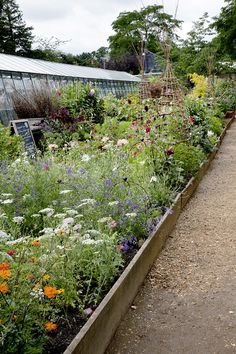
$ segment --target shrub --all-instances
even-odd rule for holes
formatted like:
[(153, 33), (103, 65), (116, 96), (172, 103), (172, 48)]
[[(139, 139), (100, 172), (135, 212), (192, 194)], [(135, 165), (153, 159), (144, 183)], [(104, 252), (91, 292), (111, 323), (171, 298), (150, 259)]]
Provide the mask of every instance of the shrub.
[(181, 144), (176, 145), (174, 149), (173, 159), (178, 162), (180, 163), (180, 165), (183, 169), (183, 173), (185, 178), (189, 178), (195, 175), (199, 168), (200, 164), (204, 161), (205, 157), (204, 153), (197, 147), (192, 146), (184, 143), (179, 143)]
[(0, 163), (4, 161), (5, 160), (11, 160), (17, 158), (19, 154), (23, 151), (23, 147), (22, 138), (19, 136), (15, 135), (11, 135), (11, 131), (10, 128), (7, 128), (0, 124)]

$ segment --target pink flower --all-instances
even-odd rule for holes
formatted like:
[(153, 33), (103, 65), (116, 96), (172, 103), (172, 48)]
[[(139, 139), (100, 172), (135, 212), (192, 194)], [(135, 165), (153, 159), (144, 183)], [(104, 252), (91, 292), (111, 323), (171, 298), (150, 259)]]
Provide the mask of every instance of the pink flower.
[(94, 311), (90, 308), (86, 308), (84, 311), (84, 313), (85, 315), (90, 316), (93, 312)]
[(150, 133), (151, 129), (152, 128), (148, 127), (146, 129), (146, 133)]

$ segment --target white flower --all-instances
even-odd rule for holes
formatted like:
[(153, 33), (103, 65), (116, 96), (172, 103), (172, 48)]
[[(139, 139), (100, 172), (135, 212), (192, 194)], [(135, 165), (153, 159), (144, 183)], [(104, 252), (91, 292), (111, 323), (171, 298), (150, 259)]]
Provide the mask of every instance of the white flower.
[(208, 137), (214, 136), (214, 132), (210, 130), (207, 132)]
[(62, 192), (61, 190), (59, 194), (63, 195), (61, 194), (67, 194), (73, 192), (73, 190), (62, 190)]
[(68, 209), (67, 211), (66, 209), (66, 214), (67, 214), (71, 216), (77, 215), (79, 213), (75, 210), (73, 209)]
[(78, 219), (83, 217), (83, 214), (77, 214), (79, 215), (75, 215), (74, 218), (77, 219), (78, 217)]
[(117, 201), (112, 201), (114, 202), (109, 202), (108, 205), (111, 206), (117, 205), (120, 203)]
[(3, 238), (8, 239), (9, 237), (9, 235), (5, 232), (1, 230), (0, 231), (0, 239)]
[(73, 226), (73, 230), (76, 231), (80, 230), (82, 227), (82, 225), (81, 224), (77, 224)]
[(135, 213), (126, 213), (125, 215), (130, 218), (133, 218), (137, 216), (137, 214)]
[(82, 199), (81, 201), (82, 203), (75, 207), (77, 208), (77, 209), (83, 206), (91, 204), (92, 205), (94, 205), (96, 202), (96, 200), (92, 199)]
[(54, 209), (50, 208), (46, 208), (41, 210), (40, 209), (39, 213), (47, 215), (49, 217), (53, 215), (54, 213)]
[(14, 220), (12, 221), (18, 224), (20, 224), (24, 221), (24, 217), (18, 216), (19, 217), (15, 217), (11, 220)]
[(62, 218), (66, 217), (66, 214), (64, 213), (58, 213), (53, 216), (55, 218)]
[(75, 219), (74, 221), (74, 218), (70, 217), (69, 218), (65, 218), (62, 222), (64, 226), (67, 225), (74, 223)]
[(95, 240), (88, 238), (81, 241), (82, 244), (87, 245), (95, 244)]
[(2, 193), (1, 195), (4, 197), (11, 197), (13, 195), (10, 193)]
[(42, 216), (39, 214), (32, 214), (31, 217), (35, 218), (40, 217)]
[(150, 183), (155, 182), (157, 182), (157, 177), (153, 176), (152, 176), (150, 180)]
[(7, 217), (5, 213), (1, 213), (3, 214), (0, 214), (0, 220), (1, 218), (4, 219), (5, 218), (6, 220)]
[(30, 236), (26, 236), (28, 237), (22, 237), (15, 240), (6, 242), (7, 245), (12, 245), (26, 242), (27, 240), (27, 238), (28, 240)]
[(1, 202), (3, 204), (12, 204), (13, 203), (13, 199), (7, 199)]
[(90, 235), (94, 236), (98, 236), (102, 234), (97, 230), (93, 229), (85, 231), (88, 233), (83, 236), (84, 238), (87, 234), (90, 238)]
[(139, 165), (144, 165), (146, 162), (146, 160), (143, 160), (139, 162), (141, 164)]
[(31, 296), (38, 299), (43, 299), (44, 297), (44, 292), (42, 288), (38, 288), (37, 290), (36, 286), (30, 293)]
[(98, 220), (99, 223), (105, 223), (113, 221), (111, 220), (113, 219), (109, 216), (110, 217), (104, 217)]
[(48, 148), (50, 151), (54, 151), (54, 150), (58, 149), (58, 145), (56, 144), (50, 144), (49, 143)]
[(49, 237), (55, 236), (54, 235), (54, 229), (50, 227), (46, 228), (45, 228), (39, 232), (41, 233), (39, 234), (44, 234), (44, 236)]
[(23, 200), (26, 200), (30, 198), (32, 196), (30, 194), (26, 194), (23, 196)]
[(91, 89), (89, 94), (90, 96), (94, 96), (95, 94), (95, 90), (93, 89)]
[(108, 142), (109, 141), (109, 137), (105, 136), (104, 136), (101, 141), (104, 143)]
[(118, 146), (116, 147), (121, 147), (127, 145), (129, 143), (127, 139), (120, 139), (118, 140), (116, 145)]
[(82, 159), (81, 157), (82, 162), (86, 162), (90, 161), (91, 157), (89, 155), (85, 154), (83, 154)]
[(111, 148), (112, 147), (112, 143), (107, 143), (109, 144), (105, 144), (102, 148), (103, 150), (107, 150)]
[(65, 247), (61, 245), (57, 245), (56, 247), (60, 250), (63, 250)]

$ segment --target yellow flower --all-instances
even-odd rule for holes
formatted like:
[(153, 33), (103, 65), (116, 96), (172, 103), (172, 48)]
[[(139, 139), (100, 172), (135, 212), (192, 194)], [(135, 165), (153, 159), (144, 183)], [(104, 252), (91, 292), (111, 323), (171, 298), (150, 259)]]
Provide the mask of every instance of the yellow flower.
[(57, 329), (58, 327), (58, 325), (52, 322), (49, 321), (45, 323), (44, 326), (47, 331), (53, 331)]
[(64, 236), (65, 234), (65, 230), (63, 229), (57, 229), (56, 231), (55, 229), (55, 234), (59, 236)]
[(5, 283), (0, 283), (0, 291), (1, 293), (5, 293), (9, 292), (9, 288), (7, 284), (4, 282)]
[(47, 281), (48, 280), (51, 278), (50, 275), (46, 274), (43, 276), (43, 280)]
[(61, 288), (57, 290), (57, 294), (61, 294), (64, 293), (65, 290), (62, 288)]
[(33, 289), (33, 291), (37, 291), (40, 287), (40, 283), (36, 283)]
[(26, 277), (28, 280), (32, 280), (33, 278), (33, 274), (32, 273), (28, 273), (26, 276)]
[(0, 270), (0, 277), (4, 279), (5, 280), (7, 280), (11, 275), (11, 271), (9, 270)]

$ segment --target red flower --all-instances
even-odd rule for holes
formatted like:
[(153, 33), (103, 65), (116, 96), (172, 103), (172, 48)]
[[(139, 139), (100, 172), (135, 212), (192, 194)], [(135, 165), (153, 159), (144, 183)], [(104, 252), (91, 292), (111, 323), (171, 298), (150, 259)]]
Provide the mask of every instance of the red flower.
[(147, 124), (150, 124), (151, 122), (151, 120), (147, 120)]
[(189, 116), (189, 121), (191, 124), (195, 124), (196, 121), (194, 116)]
[(6, 253), (10, 256), (13, 256), (16, 252), (16, 250), (12, 249), (13, 250), (10, 250)]
[(146, 133), (150, 133), (151, 129), (152, 128), (148, 127), (146, 129)]

